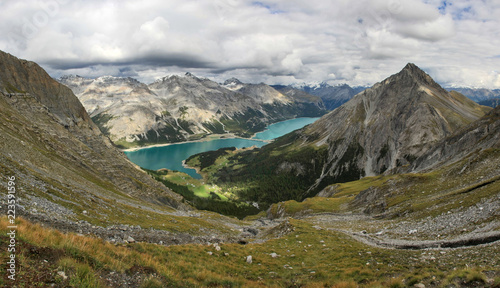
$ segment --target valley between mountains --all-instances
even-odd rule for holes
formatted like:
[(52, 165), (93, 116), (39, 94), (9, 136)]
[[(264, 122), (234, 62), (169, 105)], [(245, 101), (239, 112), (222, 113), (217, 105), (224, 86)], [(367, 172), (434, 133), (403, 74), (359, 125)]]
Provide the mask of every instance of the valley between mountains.
[[(10, 229), (8, 210), (15, 210), (15, 280), (10, 279), (9, 264), (2, 262), (0, 283), (1, 287), (500, 287), (500, 108), (482, 106), (457, 92), (444, 89), (416, 65), (409, 63), (399, 72), (362, 91), (342, 90), (337, 99), (311, 95), (307, 89), (261, 84), (245, 84), (234, 78), (222, 84), (190, 74), (166, 77), (147, 85), (130, 78), (103, 77), (91, 79), (74, 76), (54, 80), (37, 64), (0, 51), (0, 186), (2, 190), (0, 228), (0, 258), (9, 260)], [(205, 179), (197, 180), (171, 170), (147, 171), (131, 163), (120, 149), (200, 139), (215, 134), (232, 134), (248, 137), (269, 124), (302, 116), (323, 116), (314, 123), (279, 138), (261, 148), (226, 148), (192, 156), (185, 164), (197, 168)], [(15, 207), (8, 206), (7, 190), (15, 185)]]

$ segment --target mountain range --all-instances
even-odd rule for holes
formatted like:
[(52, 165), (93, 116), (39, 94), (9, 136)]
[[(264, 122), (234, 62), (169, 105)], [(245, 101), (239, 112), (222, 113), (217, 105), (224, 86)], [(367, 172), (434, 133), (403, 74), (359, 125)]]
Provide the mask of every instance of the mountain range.
[[(342, 84), (334, 86), (324, 82), (316, 84), (304, 84), (282, 85), (272, 85), (275, 89), (280, 90), (288, 87), (304, 91), (306, 93), (320, 97), (328, 110), (333, 110), (348, 101), (356, 95), (370, 87), (358, 86), (352, 87), (346, 84)], [(455, 87), (444, 88), (449, 91), (455, 91), (484, 106), (497, 107), (500, 97), (500, 90), (498, 89), (475, 88)]]
[[(422, 156), (441, 140), (452, 135), (460, 129), (484, 116), (491, 108), (479, 105), (466, 97), (456, 92), (448, 92), (440, 86), (428, 75), (416, 66), (410, 63), (400, 72), (380, 82), (358, 94), (345, 104), (324, 116), (309, 126), (279, 138), (274, 142), (250, 153), (234, 156), (233, 163), (213, 173), (212, 180), (222, 182), (235, 182), (239, 186), (256, 187), (245, 192), (245, 196), (254, 201), (269, 203), (290, 199), (302, 200), (306, 196), (311, 196), (332, 183), (354, 181), (366, 176), (373, 176), (400, 170), (412, 164), (418, 158)], [(276, 192), (283, 183), (290, 183), (285, 192), (277, 194)], [(275, 180), (269, 181), (269, 175), (277, 175)], [(257, 183), (248, 182), (249, 177)]]
[[(230, 108), (219, 113), (222, 124), (236, 105), (271, 115), (264, 107), (281, 108), (290, 115), (307, 106), (321, 108), (321, 100), (298, 89), (273, 89), (261, 84), (244, 84), (233, 78), (221, 84), (189, 75), (167, 77), (147, 86), (132, 79), (108, 77), (93, 79), (68, 77), (75, 85), (72, 89), (95, 100), (89, 114), (71, 89), (54, 80), (37, 64), (0, 51), (0, 159), (1, 189), (9, 191), (16, 186), (14, 209), (2, 198), (0, 210), (6, 215), (15, 209), (16, 219), (0, 217), (0, 243), (5, 244), (0, 254), (7, 259), (15, 258), (15, 280), (6, 277), (11, 274), (4, 266), (0, 286), (11, 287), (410, 287), (493, 287), (499, 286), (500, 220), (500, 109), (481, 106), (458, 93), (446, 91), (415, 65), (410, 63), (399, 72), (367, 89), (310, 125), (286, 135), (259, 149), (223, 149), (193, 156), (187, 164), (196, 165), (205, 178), (197, 193), (204, 189), (220, 189), (222, 196), (233, 194), (243, 203), (252, 203), (262, 211), (243, 220), (193, 208), (177, 191), (194, 185), (186, 175), (170, 171), (144, 171), (127, 160), (103, 132), (114, 127), (102, 125), (111, 121), (106, 114), (129, 105), (129, 118), (157, 113), (155, 105), (169, 102), (179, 114), (164, 114), (162, 125), (184, 119), (189, 123), (179, 135), (189, 135), (187, 128), (198, 127), (195, 120), (188, 120), (188, 113), (202, 117), (197, 105), (212, 105), (211, 96)], [(163, 183), (173, 179), (189, 183), (168, 188)], [(7, 249), (13, 238), (16, 252)], [(232, 101), (230, 95), (244, 102)]]
[(319, 96), (323, 101), (328, 110), (333, 110), (338, 107), (350, 100), (352, 97), (369, 87), (360, 86), (352, 87), (346, 84), (344, 84), (333, 86), (323, 82), (316, 85), (293, 85), (297, 88), (302, 90), (312, 95)]
[[(109, 136), (113, 143), (122, 148), (138, 146), (196, 140), (211, 134), (225, 134), (229, 133), (239, 136), (247, 137), (262, 130), (269, 124), (297, 117), (316, 117), (339, 107), (367, 88), (365, 87), (351, 87), (345, 84), (334, 86), (324, 83), (316, 85), (286, 85), (246, 84), (235, 78), (228, 79), (222, 85), (208, 79), (199, 78), (188, 72), (183, 76), (174, 75), (165, 77), (147, 85), (132, 78), (105, 76), (94, 79), (89, 79), (78, 76), (64, 76), (57, 80), (71, 88), (84, 105), (93, 120), (105, 135)], [(491, 101), (496, 94), (496, 90), (457, 88), (475, 101)]]
[(481, 105), (493, 107), (493, 108), (499, 106), (500, 104), (500, 98), (489, 98), (491, 99), (479, 101), (478, 103)]
[(456, 91), (464, 95), (474, 101), (477, 102), (488, 100), (494, 98), (500, 98), (500, 89), (496, 89), (476, 88), (454, 87), (452, 88), (447, 88), (447, 90), (452, 91)]
[(232, 133), (238, 136), (248, 137), (257, 132), (261, 131), (269, 124), (297, 117), (315, 117), (327, 113), (321, 99), (312, 95), (288, 93), (283, 94), (266, 84), (244, 84), (236, 79), (230, 79), (222, 85), (208, 79), (199, 78), (187, 72), (184, 76), (172, 75), (158, 80), (148, 85), (141, 83), (134, 79), (106, 76), (95, 79), (88, 79), (77, 76), (64, 76), (58, 81), (70, 87), (80, 99), (94, 121), (115, 144), (122, 147), (175, 142), (199, 139), (207, 135)]

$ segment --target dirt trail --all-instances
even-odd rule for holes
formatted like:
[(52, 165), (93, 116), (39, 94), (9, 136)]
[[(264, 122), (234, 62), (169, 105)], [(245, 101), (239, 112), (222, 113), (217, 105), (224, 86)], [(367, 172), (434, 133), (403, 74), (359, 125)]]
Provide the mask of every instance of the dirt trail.
[(493, 242), (500, 241), (500, 232), (495, 231), (486, 233), (479, 235), (478, 234), (466, 235), (461, 236), (455, 239), (447, 240), (425, 240), (419, 241), (411, 240), (389, 239), (380, 239), (364, 234), (351, 232), (339, 229), (329, 228), (327, 230), (340, 232), (350, 236), (356, 240), (368, 245), (379, 248), (384, 248), (408, 250), (415, 250), (439, 248), (459, 248), (475, 246), (493, 243)]

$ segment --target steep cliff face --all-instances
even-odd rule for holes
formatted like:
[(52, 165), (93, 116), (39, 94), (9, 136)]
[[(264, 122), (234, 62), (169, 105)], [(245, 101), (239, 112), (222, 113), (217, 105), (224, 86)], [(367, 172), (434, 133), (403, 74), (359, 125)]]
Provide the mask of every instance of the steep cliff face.
[[(1, 90), (4, 94), (13, 94), (17, 93), (24, 94), (29, 94), (46, 107), (47, 107), (52, 114), (57, 117), (58, 122), (64, 125), (72, 126), (83, 122), (83, 124), (90, 125), (89, 117), (79, 100), (75, 97), (70, 89), (52, 80), (50, 76), (38, 65), (34, 62), (18, 59), (9, 54), (0, 51), (1, 55), (0, 67), (1, 75)], [(36, 86), (31, 84), (36, 82)]]
[(76, 213), (91, 207), (104, 209), (113, 203), (123, 205), (143, 205), (147, 203), (167, 208), (173, 207), (181, 209), (189, 208), (181, 203), (182, 197), (172, 192), (135, 167), (121, 152), (114, 148), (110, 142), (90, 119), (82, 105), (70, 89), (52, 79), (44, 70), (35, 63), (19, 59), (7, 53), (0, 52), (0, 147), (0, 173), (2, 177), (15, 176), (26, 213), (32, 208), (39, 213), (56, 217), (75, 217)]
[(72, 89), (82, 102), (102, 131), (108, 135), (114, 143), (125, 146), (131, 146), (184, 141), (210, 134), (234, 133), (240, 136), (249, 136), (271, 123), (302, 116), (322, 116), (326, 111), (317, 97), (304, 98), (285, 95), (264, 84), (244, 84), (235, 79), (222, 85), (208, 79), (199, 78), (189, 73), (183, 76), (173, 75), (160, 79), (149, 85), (144, 84), (130, 78), (119, 78), (107, 76), (94, 79), (87, 79), (80, 77), (64, 77), (58, 80)]

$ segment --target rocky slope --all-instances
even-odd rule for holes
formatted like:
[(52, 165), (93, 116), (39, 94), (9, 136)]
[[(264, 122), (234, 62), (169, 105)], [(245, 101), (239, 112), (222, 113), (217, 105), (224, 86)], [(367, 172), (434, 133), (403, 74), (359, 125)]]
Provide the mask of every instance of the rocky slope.
[(371, 245), (382, 245), (399, 249), (417, 249), (470, 246), (500, 241), (500, 130), (500, 108), (496, 108), (478, 120), (460, 129), (450, 136), (438, 142), (423, 155), (414, 161), (412, 165), (399, 169), (401, 173), (368, 177), (355, 181), (330, 185), (321, 191), (317, 197), (309, 198), (302, 202), (288, 201), (275, 204), (267, 211), (269, 218), (293, 217), (312, 220), (319, 225), (328, 226), (351, 235), (355, 238)]
[[(500, 107), (496, 107), (480, 119), (461, 129), (451, 136), (444, 139), (435, 145), (424, 154), (414, 161), (411, 166), (411, 171), (420, 171), (453, 163), (470, 155), (478, 155), (490, 149), (500, 149)], [(463, 167), (464, 170), (468, 167)]]
[(271, 123), (302, 116), (318, 116), (326, 113), (320, 99), (312, 96), (308, 98), (285, 95), (264, 84), (234, 84), (221, 85), (208, 79), (199, 78), (189, 73), (183, 76), (173, 75), (160, 79), (149, 85), (144, 84), (130, 78), (119, 78), (107, 76), (94, 79), (87, 79), (80, 77), (64, 77), (58, 80), (72, 89), (82, 102), (102, 131), (108, 135), (115, 144), (128, 146), (185, 141), (202, 137), (209, 134), (235, 133), (240, 136), (248, 136), (262, 129)]
[[(38, 214), (59, 219), (76, 219), (84, 211), (89, 211), (103, 221), (111, 219), (113, 213), (109, 208), (110, 203), (119, 209), (130, 206), (145, 205), (166, 211), (191, 208), (181, 203), (182, 198), (155, 181), (128, 161), (122, 152), (118, 151), (91, 120), (84, 108), (69, 88), (55, 81), (36, 63), (18, 59), (9, 54), (0, 51), (0, 147), (0, 173), (2, 177), (15, 176), (18, 195), (19, 213)], [(2, 180), (1, 185), (6, 192), (6, 182)]]
[(328, 162), (314, 185), (319, 185), (324, 179), (328, 181), (353, 180), (363, 176), (377, 175), (398, 167), (407, 165), (427, 151), (438, 141), (450, 135), (462, 127), (478, 119), (490, 109), (479, 105), (456, 92), (448, 92), (442, 88), (428, 75), (413, 64), (408, 64), (403, 70), (357, 95), (353, 99), (302, 131), (304, 137), (315, 135), (316, 140), (308, 142), (317, 146), (328, 145)]
[(147, 133), (151, 130), (156, 131), (161, 131), (171, 127), (171, 137), (175, 140), (174, 126), (179, 129), (176, 121), (167, 116), (162, 109), (167, 103), (160, 98), (145, 85), (132, 78), (120, 78), (108, 76), (100, 77), (96, 79), (89, 79), (78, 76), (64, 76), (58, 80), (73, 90), (87, 110), (96, 124), (100, 127), (102, 131), (110, 137), (112, 141), (116, 142), (120, 140), (127, 142), (137, 141), (148, 137)]
[(246, 84), (242, 82), (235, 78), (227, 79), (223, 84), (224, 87), (230, 90), (239, 92), (243, 94), (247, 95), (251, 97), (260, 103), (271, 104), (276, 103), (287, 104), (291, 103), (291, 99), (290, 99), (273, 88), (272, 87), (262, 83), (258, 84)]

